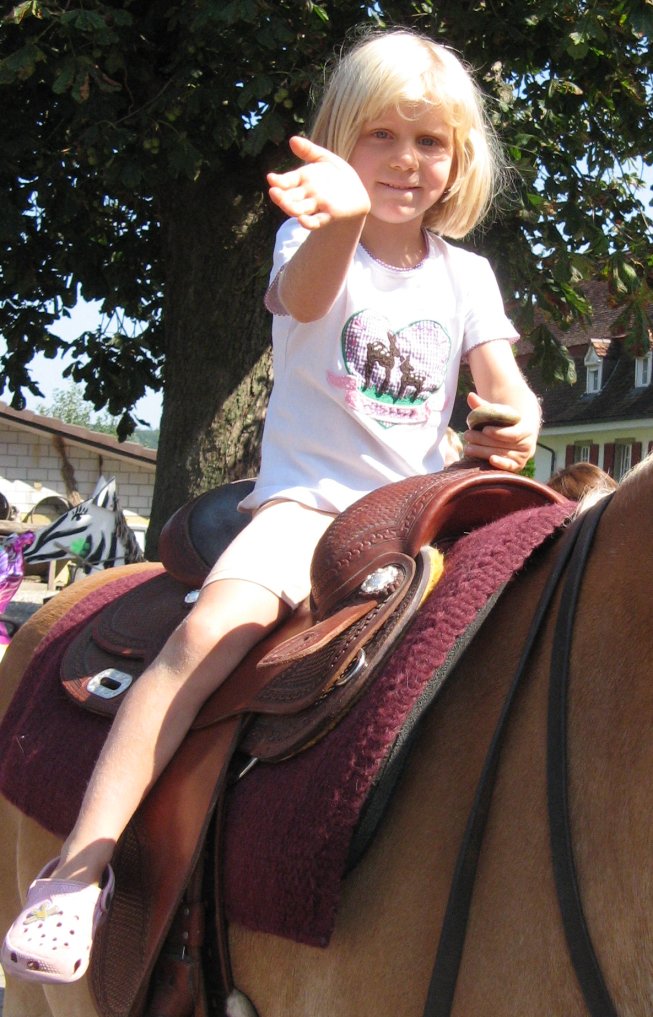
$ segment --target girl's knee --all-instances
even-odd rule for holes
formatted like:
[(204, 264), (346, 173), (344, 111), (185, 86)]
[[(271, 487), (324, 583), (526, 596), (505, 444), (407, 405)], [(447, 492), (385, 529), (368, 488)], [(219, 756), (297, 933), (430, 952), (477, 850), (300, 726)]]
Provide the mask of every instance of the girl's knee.
[(186, 646), (195, 652), (203, 650), (208, 651), (219, 642), (229, 630), (229, 623), (217, 613), (198, 601), (191, 611), (177, 628), (173, 634), (180, 647)]

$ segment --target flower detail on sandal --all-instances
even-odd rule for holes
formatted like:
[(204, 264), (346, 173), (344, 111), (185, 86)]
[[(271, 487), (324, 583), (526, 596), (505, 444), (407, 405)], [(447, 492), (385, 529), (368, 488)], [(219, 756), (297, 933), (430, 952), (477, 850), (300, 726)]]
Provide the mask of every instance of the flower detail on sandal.
[(114, 877), (110, 865), (105, 871), (101, 885), (49, 878), (58, 863), (57, 859), (48, 864), (29, 887), (26, 905), (7, 933), (2, 947), (0, 959), (6, 972), (23, 979), (51, 983), (65, 983), (77, 980), (84, 975), (88, 967), (93, 940), (97, 928), (106, 915), (114, 890)]
[(27, 913), (24, 919), (25, 924), (29, 924), (36, 921), (42, 921), (49, 917), (57, 915), (62, 915), (63, 913), (55, 904), (47, 900), (36, 909)]

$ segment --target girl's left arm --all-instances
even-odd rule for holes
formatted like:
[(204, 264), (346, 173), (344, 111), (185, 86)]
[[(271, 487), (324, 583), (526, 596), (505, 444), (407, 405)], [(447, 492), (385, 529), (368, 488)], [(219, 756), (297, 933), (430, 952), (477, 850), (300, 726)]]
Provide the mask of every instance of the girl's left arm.
[(469, 362), (476, 391), (467, 396), (471, 410), (489, 403), (499, 408), (506, 406), (519, 413), (519, 422), (505, 427), (487, 426), (480, 431), (468, 429), (463, 436), (466, 455), (487, 460), (492, 466), (514, 472), (520, 471), (534, 454), (541, 421), (540, 407), (536, 396), (530, 389), (517, 364), (508, 340), (494, 340), (475, 347), (469, 352)]

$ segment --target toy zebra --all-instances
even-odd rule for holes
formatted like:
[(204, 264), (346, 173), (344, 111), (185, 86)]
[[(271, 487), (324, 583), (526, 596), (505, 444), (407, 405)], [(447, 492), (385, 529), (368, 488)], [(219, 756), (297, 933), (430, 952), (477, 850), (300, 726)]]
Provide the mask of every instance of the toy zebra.
[(88, 574), (118, 565), (142, 562), (145, 558), (134, 533), (128, 525), (118, 501), (115, 478), (108, 481), (101, 477), (92, 496), (78, 505), (74, 506), (50, 524), (35, 530), (33, 543), (23, 551), (24, 561), (27, 565), (58, 560), (72, 560), (83, 574)]

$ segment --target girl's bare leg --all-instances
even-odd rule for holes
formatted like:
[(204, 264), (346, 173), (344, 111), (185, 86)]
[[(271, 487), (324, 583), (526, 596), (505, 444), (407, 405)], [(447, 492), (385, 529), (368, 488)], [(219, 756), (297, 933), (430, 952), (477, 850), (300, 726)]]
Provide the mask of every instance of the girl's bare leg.
[(222, 683), (249, 650), (289, 612), (287, 605), (264, 587), (239, 580), (226, 579), (214, 582), (204, 588), (194, 609), (170, 637), (158, 656), (134, 685), (117, 715), (91, 777), (75, 827), (64, 844), (54, 878), (74, 879), (87, 883), (98, 882), (111, 857), (117, 841), (145, 794), (171, 759), (205, 700)]

